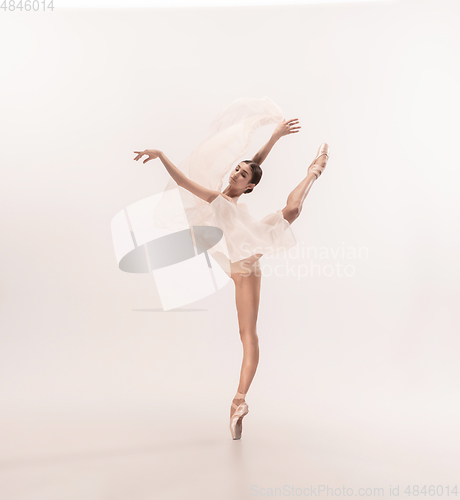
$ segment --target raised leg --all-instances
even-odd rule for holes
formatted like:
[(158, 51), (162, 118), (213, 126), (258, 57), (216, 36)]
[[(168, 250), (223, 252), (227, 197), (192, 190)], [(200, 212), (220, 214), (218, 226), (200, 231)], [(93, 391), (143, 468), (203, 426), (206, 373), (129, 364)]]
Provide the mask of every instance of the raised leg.
[(287, 199), (286, 205), (282, 210), (284, 218), (291, 224), (294, 220), (298, 218), (302, 210), (304, 201), (314, 182), (319, 176), (324, 169), (326, 165), (328, 157), (328, 145), (324, 143), (319, 148), (317, 157), (313, 161), (308, 169), (306, 177), (303, 179), (289, 195)]
[(316, 179), (315, 173), (309, 173), (296, 187), (289, 195), (287, 199), (286, 206), (282, 210), (284, 218), (291, 224), (292, 224), (294, 220), (298, 218), (302, 210), (304, 201), (313, 184)]
[[(259, 359), (259, 348), (258, 337), (256, 328), (259, 304), (261, 280), (261, 273), (254, 272), (247, 275), (232, 273), (232, 278), (235, 284), (235, 295), (240, 337), (243, 345), (243, 357), (238, 388), (239, 393), (246, 394), (250, 386), (255, 375)], [(236, 398), (232, 400), (238, 407), (245, 399)], [(231, 406), (230, 418), (236, 409)]]

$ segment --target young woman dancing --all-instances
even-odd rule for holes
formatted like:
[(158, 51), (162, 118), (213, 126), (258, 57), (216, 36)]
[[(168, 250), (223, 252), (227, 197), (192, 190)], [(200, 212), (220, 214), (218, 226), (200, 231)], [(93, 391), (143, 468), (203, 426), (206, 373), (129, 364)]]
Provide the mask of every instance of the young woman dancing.
[[(229, 183), (223, 191), (208, 188), (203, 185), (207, 180), (193, 169), (193, 157), (181, 168), (176, 167), (162, 151), (153, 149), (134, 151), (136, 161), (147, 155), (143, 163), (159, 158), (176, 184), (207, 204), (221, 217), (211, 219), (202, 216), (206, 212), (201, 211), (201, 224), (221, 224), (226, 239), (234, 244), (237, 237), (254, 243), (253, 250), (284, 248), (295, 244), (295, 239), (285, 239), (292, 234), (290, 227), (300, 214), (306, 197), (314, 183), (325, 169), (328, 158), (328, 145), (324, 142), (319, 148), (316, 156), (308, 168), (306, 177), (294, 188), (287, 198), (285, 207), (259, 221), (255, 221), (246, 210), (238, 212), (235, 208), (241, 195), (251, 193), (261, 179), (262, 171), (260, 167), (274, 145), (281, 137), (299, 132), (298, 119), (280, 120), (280, 110), (270, 99), (237, 100), (223, 112), (215, 124), (215, 129), (200, 146), (209, 155), (210, 145), (236, 144), (240, 154), (247, 145), (254, 129), (271, 121), (279, 122), (270, 139), (251, 159), (239, 162), (230, 174)], [(240, 336), (243, 347), (243, 357), (238, 388), (230, 409), (230, 429), (233, 440), (240, 439), (242, 434), (242, 420), (249, 410), (245, 398), (256, 372), (259, 360), (259, 343), (257, 331), (257, 322), (261, 282), (259, 259), (264, 254), (259, 252), (240, 259), (243, 254), (234, 251), (230, 263), (230, 276), (235, 285), (235, 297)], [(206, 168), (212, 177), (217, 155), (212, 155)], [(193, 174), (202, 180), (202, 184), (192, 180)], [(192, 219), (200, 210), (195, 208), (187, 214), (193, 213)], [(204, 157), (196, 150), (195, 160)], [(237, 225), (239, 233), (231, 233)], [(190, 172), (188, 177), (183, 171)], [(266, 245), (259, 246), (265, 240)], [(224, 163), (229, 164), (228, 157)]]

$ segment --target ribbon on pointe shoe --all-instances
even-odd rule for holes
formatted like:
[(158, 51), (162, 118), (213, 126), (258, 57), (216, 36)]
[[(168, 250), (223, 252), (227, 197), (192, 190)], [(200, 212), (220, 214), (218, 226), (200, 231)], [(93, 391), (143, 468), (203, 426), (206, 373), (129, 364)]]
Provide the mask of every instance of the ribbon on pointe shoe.
[(327, 144), (325, 143), (323, 144), (322, 144), (318, 150), (318, 154), (317, 155), (307, 170), (308, 173), (314, 173), (316, 177), (317, 180), (319, 176), (320, 176), (326, 167), (326, 164), (321, 166), (315, 163), (318, 158), (324, 155), (329, 159), (329, 155), (328, 152), (329, 148)]
[[(234, 399), (245, 399), (246, 394), (241, 393), (237, 391), (235, 396)], [(239, 408), (241, 405), (246, 404), (243, 400), (243, 403), (240, 403), (240, 405), (236, 405), (233, 401), (231, 406), (234, 408)]]

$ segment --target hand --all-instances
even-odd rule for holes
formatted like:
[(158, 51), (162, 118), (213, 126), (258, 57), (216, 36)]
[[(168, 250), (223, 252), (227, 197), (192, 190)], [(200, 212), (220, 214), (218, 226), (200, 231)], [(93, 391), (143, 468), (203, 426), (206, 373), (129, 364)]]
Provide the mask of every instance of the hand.
[(301, 127), (299, 126), (297, 127), (293, 126), (299, 123), (298, 119), (292, 119), (286, 122), (285, 118), (283, 121), (278, 124), (273, 133), (273, 137), (274, 136), (278, 139), (283, 136), (286, 135), (293, 133), (297, 133)]
[(146, 149), (148, 150), (140, 151), (134, 151), (134, 153), (137, 153), (137, 156), (133, 159), (137, 161), (144, 155), (148, 156), (143, 162), (144, 164), (150, 160), (158, 158), (162, 153), (161, 151), (153, 149)]

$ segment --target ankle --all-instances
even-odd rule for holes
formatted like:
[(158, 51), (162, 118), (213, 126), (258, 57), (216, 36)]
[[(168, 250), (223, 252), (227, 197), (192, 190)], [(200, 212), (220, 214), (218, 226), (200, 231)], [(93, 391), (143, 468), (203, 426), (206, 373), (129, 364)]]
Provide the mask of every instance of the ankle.
[(235, 396), (234, 399), (234, 400), (238, 400), (240, 399), (244, 400), (245, 399), (246, 393), (240, 393), (242, 392), (237, 391)]

